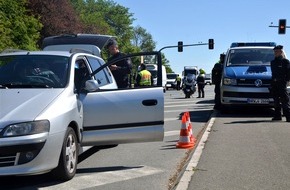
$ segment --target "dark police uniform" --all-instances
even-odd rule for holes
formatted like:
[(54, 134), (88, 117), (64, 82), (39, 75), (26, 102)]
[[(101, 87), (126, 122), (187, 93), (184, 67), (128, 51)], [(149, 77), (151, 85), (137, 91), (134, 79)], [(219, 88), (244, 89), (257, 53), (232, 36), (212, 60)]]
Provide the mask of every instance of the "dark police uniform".
[(225, 54), (220, 54), (220, 61), (214, 65), (214, 66), (212, 70), (212, 82), (215, 86), (214, 90), (215, 94), (215, 104), (214, 109), (220, 109), (221, 103), (220, 90), (220, 86), (222, 75), (223, 65), (225, 57)]
[[(275, 111), (274, 116), (271, 120), (282, 120), (281, 112), (281, 108), (283, 108), (283, 112), (286, 118), (286, 122), (290, 122), (290, 109), (289, 96), (287, 90), (287, 81), (289, 81), (289, 77), (290, 64), (288, 59), (284, 58), (281, 56), (277, 57), (275, 57), (275, 59), (271, 61), (271, 67), (272, 75), (271, 86), (270, 91), (273, 97), (274, 101), (274, 107)], [(274, 48), (274, 50), (277, 49), (282, 49), (284, 47), (279, 45)]]
[[(125, 58), (127, 59), (123, 59), (115, 63), (115, 64), (117, 67), (117, 69), (115, 70), (111, 70), (112, 73), (117, 83), (119, 89), (120, 88), (125, 88), (129, 87), (129, 80), (132, 69), (132, 62), (130, 58)], [(123, 53), (119, 52), (108, 58), (108, 62), (126, 55)], [(111, 40), (110, 42), (109, 40), (107, 47), (111, 46), (112, 45), (117, 45), (117, 43), (115, 40)]]
[(204, 74), (200, 74), (197, 78), (198, 93), (198, 97), (196, 98), (204, 98), (205, 96), (204, 90), (205, 84), (205, 78)]

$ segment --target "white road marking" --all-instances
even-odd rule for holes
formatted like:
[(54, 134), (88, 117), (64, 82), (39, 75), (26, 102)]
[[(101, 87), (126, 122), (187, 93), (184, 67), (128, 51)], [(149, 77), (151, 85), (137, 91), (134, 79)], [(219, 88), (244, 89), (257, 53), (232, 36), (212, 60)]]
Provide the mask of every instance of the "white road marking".
[(170, 136), (179, 135), (180, 134), (180, 130), (176, 130), (172, 131), (166, 131), (164, 134), (164, 136), (167, 136), (165, 137)]
[(122, 170), (122, 171), (99, 172), (94, 173), (90, 173), (86, 175), (75, 176), (73, 179), (67, 182), (59, 184), (45, 188), (38, 188), (41, 190), (49, 189), (50, 190), (57, 190), (64, 189), (77, 190), (91, 188), (104, 185), (122, 181), (126, 180), (130, 180), (136, 178), (142, 177), (159, 173), (163, 172), (162, 170), (155, 168), (147, 166), (137, 166), (136, 168)]
[(215, 120), (216, 112), (214, 112), (204, 133), (200, 140), (198, 145), (195, 150), (185, 170), (185, 171), (180, 179), (180, 180), (176, 188), (176, 190), (184, 190), (188, 189), (189, 184), (194, 173), (200, 158), (206, 142), (210, 133), (210, 132)]

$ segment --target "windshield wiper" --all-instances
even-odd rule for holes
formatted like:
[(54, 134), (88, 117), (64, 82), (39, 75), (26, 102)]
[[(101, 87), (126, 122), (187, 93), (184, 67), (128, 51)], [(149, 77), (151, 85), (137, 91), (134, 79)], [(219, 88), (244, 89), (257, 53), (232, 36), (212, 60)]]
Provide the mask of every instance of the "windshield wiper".
[(9, 88), (5, 85), (1, 85), (0, 83), (0, 88), (3, 89), (7, 89)]

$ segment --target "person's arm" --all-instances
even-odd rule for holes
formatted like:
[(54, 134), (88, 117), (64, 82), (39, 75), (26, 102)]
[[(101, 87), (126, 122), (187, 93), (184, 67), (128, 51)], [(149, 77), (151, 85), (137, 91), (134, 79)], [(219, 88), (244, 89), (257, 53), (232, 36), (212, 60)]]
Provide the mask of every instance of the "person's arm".
[(130, 74), (132, 69), (132, 64), (131, 59), (127, 58), (127, 59), (122, 60), (122, 64), (115, 65), (111, 65), (111, 66), (114, 70), (118, 70), (128, 74)]

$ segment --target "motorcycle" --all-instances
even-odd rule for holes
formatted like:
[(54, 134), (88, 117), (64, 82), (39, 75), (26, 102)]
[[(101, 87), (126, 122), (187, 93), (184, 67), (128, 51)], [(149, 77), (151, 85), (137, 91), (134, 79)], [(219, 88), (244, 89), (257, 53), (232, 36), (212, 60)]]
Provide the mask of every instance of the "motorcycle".
[(184, 77), (183, 82), (183, 91), (185, 95), (185, 98), (190, 98), (191, 94), (192, 96), (196, 91), (196, 76), (193, 74), (188, 74), (188, 75)]

